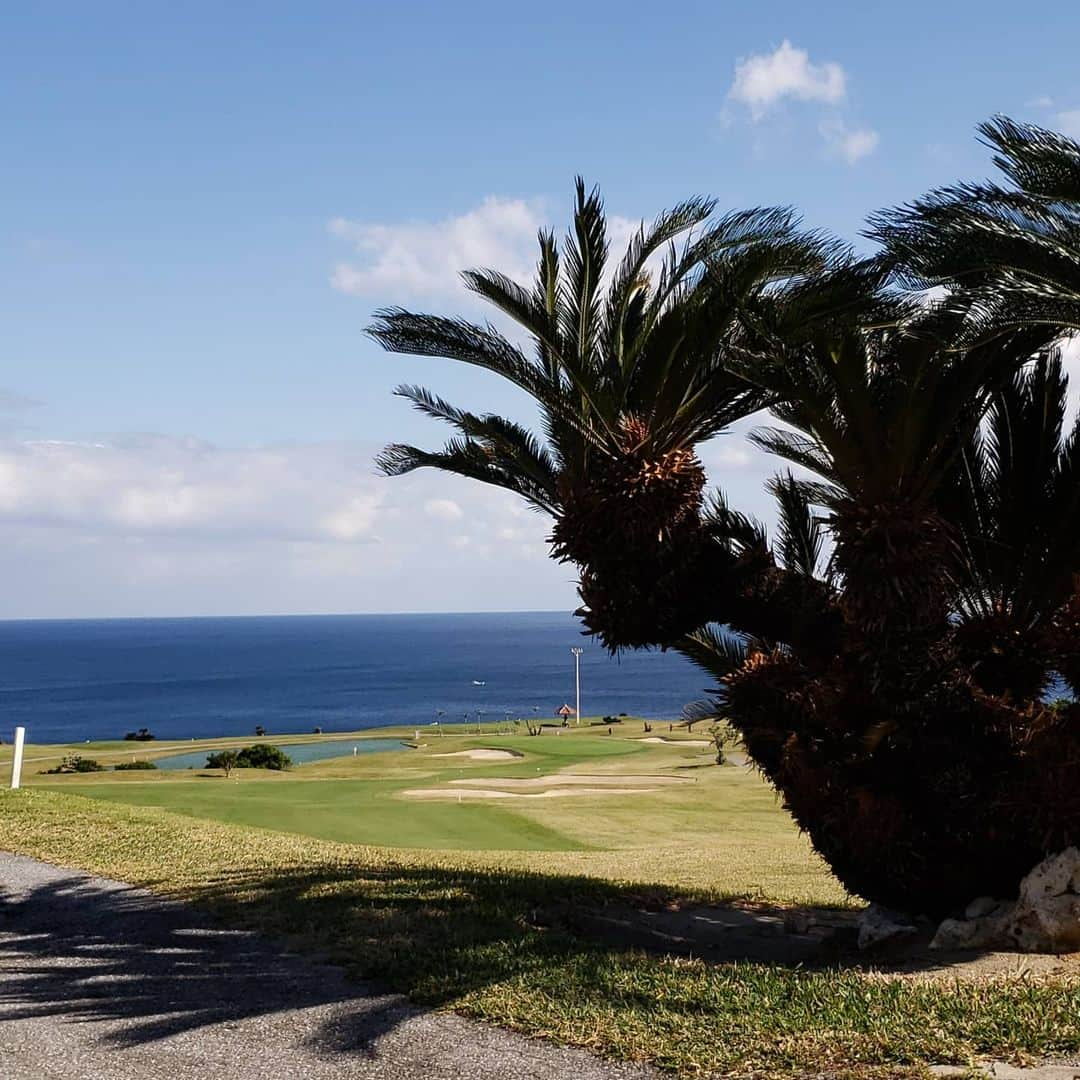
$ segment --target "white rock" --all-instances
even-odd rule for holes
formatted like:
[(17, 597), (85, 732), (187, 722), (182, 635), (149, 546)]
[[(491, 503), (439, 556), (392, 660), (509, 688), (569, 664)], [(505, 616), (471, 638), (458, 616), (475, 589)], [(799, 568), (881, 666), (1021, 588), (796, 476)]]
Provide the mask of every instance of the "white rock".
[(965, 910), (965, 919), (978, 919), (994, 913), (1007, 903), (987, 896), (972, 901)]
[(1072, 895), (1063, 895), (1046, 899), (1032, 909), (1033, 921), (1037, 922), (1042, 939), (1040, 951), (1055, 953), (1066, 953), (1080, 950), (1080, 897)]
[(965, 919), (948, 919), (941, 923), (930, 946), (931, 949), (1006, 949), (1035, 953), (1062, 953), (1080, 950), (1080, 850), (1073, 847), (1040, 862), (1021, 882), (1019, 899), (1013, 904), (980, 897), (967, 906)]
[(999, 948), (1029, 953), (1037, 953), (1051, 951), (1040, 919), (1032, 908), (1017, 906), (1012, 918), (1007, 921), (1002, 930), (1001, 940), (993, 943)]
[(1002, 944), (1013, 911), (1011, 905), (1007, 905), (993, 913), (985, 916), (962, 920), (956, 919), (946, 919), (940, 925), (929, 947), (932, 950), (961, 950), (980, 949)]
[(887, 942), (917, 934), (917, 928), (903, 915), (875, 903), (870, 905), (863, 913), (859, 920), (858, 947), (861, 951), (877, 947)]
[(1069, 891), (1071, 884), (1080, 870), (1080, 849), (1071, 847), (1054, 856), (1048, 857), (1031, 871), (1023, 880), (1020, 886), (1020, 905), (1036, 905), (1044, 898), (1060, 896)]

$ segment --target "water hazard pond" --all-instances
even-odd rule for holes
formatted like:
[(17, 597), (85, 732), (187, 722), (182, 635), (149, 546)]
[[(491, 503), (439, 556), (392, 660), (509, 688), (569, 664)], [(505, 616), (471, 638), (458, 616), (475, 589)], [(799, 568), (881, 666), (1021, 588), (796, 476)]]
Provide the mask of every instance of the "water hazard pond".
[[(389, 738), (361, 738), (356, 739), (282, 745), (281, 749), (290, 757), (294, 765), (352, 755), (355, 749), (358, 754), (362, 754), (402, 749), (404, 745), (401, 740)], [(211, 751), (201, 751), (156, 758), (155, 763), (160, 770), (205, 769), (207, 756)]]

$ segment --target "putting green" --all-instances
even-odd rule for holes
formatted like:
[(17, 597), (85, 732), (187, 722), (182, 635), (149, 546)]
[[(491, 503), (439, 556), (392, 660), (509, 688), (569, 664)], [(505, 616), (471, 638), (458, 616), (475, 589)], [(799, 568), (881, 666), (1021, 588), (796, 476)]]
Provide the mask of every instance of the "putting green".
[[(590, 851), (669, 844), (674, 835), (687, 842), (715, 831), (718, 804), (731, 812), (747, 806), (766, 815), (772, 828), (783, 824), (758, 780), (736, 769), (717, 770), (708, 751), (693, 743), (643, 744), (639, 722), (608, 736), (602, 728), (547, 730), (542, 737), (459, 734), (427, 737), (418, 748), (322, 760), (283, 773), (237, 769), (227, 779), (220, 771), (202, 769), (28, 777), (32, 784), (127, 805), (154, 807), (194, 817), (306, 835), (325, 840), (384, 847), (490, 851)], [(462, 757), (477, 749), (500, 749), (517, 755), (502, 760)], [(125, 759), (123, 754), (100, 755), (103, 763)], [(38, 760), (49, 760), (55, 749), (42, 747)], [(429, 793), (426, 798), (409, 797), (418, 790)], [(582, 788), (569, 799), (566, 788)], [(522, 799), (521, 790), (539, 797)]]

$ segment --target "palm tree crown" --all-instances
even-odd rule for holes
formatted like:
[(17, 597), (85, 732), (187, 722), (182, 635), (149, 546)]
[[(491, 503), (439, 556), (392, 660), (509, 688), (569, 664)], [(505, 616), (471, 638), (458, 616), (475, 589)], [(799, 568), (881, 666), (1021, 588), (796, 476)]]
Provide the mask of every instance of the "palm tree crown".
[(979, 127), (981, 135), (994, 152), (993, 160), (1009, 183), (962, 183), (934, 191), (907, 206), (873, 215), (869, 235), (881, 241), (910, 282), (918, 286), (943, 285), (977, 298), (982, 306), (980, 328), (985, 331), (1033, 323), (1080, 329), (1080, 142), (1045, 128), (997, 117)]

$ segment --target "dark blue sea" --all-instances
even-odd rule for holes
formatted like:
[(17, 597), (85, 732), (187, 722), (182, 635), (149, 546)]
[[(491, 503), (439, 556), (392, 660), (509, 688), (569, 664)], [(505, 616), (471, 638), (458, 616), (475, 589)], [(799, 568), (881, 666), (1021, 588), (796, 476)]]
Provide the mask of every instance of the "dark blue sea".
[(0, 738), (9, 741), (14, 726), (25, 725), (29, 742), (56, 742), (122, 738), (125, 733), (147, 726), (159, 739), (249, 734), (260, 724), (271, 734), (348, 731), (390, 724), (425, 725), (441, 714), (443, 721), (501, 720), (506, 715), (551, 717), (562, 703), (574, 704), (573, 647), (581, 647), (582, 712), (584, 716), (625, 713), (659, 719), (678, 717), (683, 703), (700, 698), (710, 679), (674, 653), (627, 653), (616, 660), (581, 635), (578, 621), (562, 613), (491, 613), (0, 622)]

